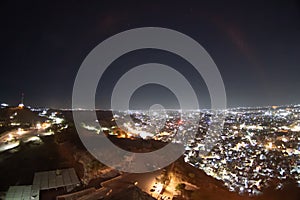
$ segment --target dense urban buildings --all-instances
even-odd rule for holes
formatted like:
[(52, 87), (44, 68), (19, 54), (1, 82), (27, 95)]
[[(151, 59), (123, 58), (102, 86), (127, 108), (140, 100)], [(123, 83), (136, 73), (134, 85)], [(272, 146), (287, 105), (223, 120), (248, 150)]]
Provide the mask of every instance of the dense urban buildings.
[[(86, 129), (89, 134), (104, 134), (121, 147), (136, 152), (153, 150), (163, 147), (165, 143), (172, 143), (176, 145), (184, 145), (185, 151), (181, 161), (176, 162), (162, 170), (144, 175), (125, 174), (100, 163), (83, 148), (72, 123), (71, 110), (54, 110), (46, 108), (11, 107), (6, 104), (2, 104), (1, 113), (1, 150), (0, 159), (2, 165), (28, 148), (37, 148), (49, 142), (49, 137), (53, 138), (61, 153), (66, 154), (64, 159), (73, 160), (68, 164), (44, 167), (33, 172), (37, 174), (46, 172), (47, 177), (40, 177), (37, 185), (37, 175), (31, 174), (33, 178), (23, 181), (27, 185), (20, 185), (19, 179), (11, 175), (17, 182), (10, 180), (0, 188), (6, 189), (3, 194), (8, 199), (14, 195), (35, 194), (30, 198), (43, 199), (48, 195), (64, 199), (73, 195), (82, 196), (82, 199), (113, 198), (122, 192), (122, 188), (132, 187), (131, 192), (144, 198), (187, 199), (197, 199), (197, 194), (203, 184), (212, 185), (222, 191), (222, 187), (226, 188), (227, 192), (238, 195), (229, 198), (237, 199), (266, 197), (264, 193), (270, 189), (281, 192), (293, 184), (299, 192), (300, 180), (300, 141), (300, 105), (263, 107), (259, 108), (237, 108), (218, 111), (207, 110), (183, 111), (176, 110), (126, 111), (97, 111), (99, 126), (94, 126), (88, 122), (82, 123), (82, 128)], [(72, 176), (64, 173), (66, 166), (74, 171)], [(131, 121), (125, 121), (126, 116), (131, 116)], [(94, 112), (82, 110), (72, 112)], [(184, 163), (191, 168), (183, 167)], [(78, 176), (81, 182), (76, 182)], [(52, 192), (56, 188), (59, 192)]]
[(273, 1), (252, 0), (248, 1), (181, 1), (177, 0), (167, 1), (65, 1), (7, 0), (0, 3), (0, 56), (0, 200), (267, 200), (300, 200), (300, 80), (300, 0)]

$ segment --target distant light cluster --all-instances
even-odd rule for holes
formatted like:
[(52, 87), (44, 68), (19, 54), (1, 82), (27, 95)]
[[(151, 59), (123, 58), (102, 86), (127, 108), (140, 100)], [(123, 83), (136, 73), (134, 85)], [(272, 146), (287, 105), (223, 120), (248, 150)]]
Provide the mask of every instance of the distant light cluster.
[(209, 175), (224, 182), (227, 187), (232, 191), (254, 195), (260, 194), (262, 190), (268, 187), (274, 187), (279, 190), (289, 181), (297, 183), (300, 187), (300, 131), (299, 133), (300, 122), (299, 117), (300, 109), (297, 105), (292, 107), (285, 107), (279, 108), (275, 107), (267, 108), (241, 109), (230, 110), (226, 111), (226, 120), (219, 141), (208, 155), (201, 155), (199, 147), (203, 136), (205, 137), (206, 126), (205, 121), (201, 120), (199, 126), (205, 128), (200, 130), (199, 138), (190, 141), (186, 148), (185, 160), (194, 166), (203, 170)]
[[(219, 180), (222, 180), (229, 190), (252, 195), (259, 195), (266, 187), (273, 187), (280, 190), (287, 183), (291, 182), (300, 185), (300, 106), (290, 106), (286, 107), (248, 108), (229, 109), (216, 114), (210, 110), (192, 111), (180, 111), (174, 110), (146, 112), (147, 111), (134, 111), (118, 112), (111, 121), (118, 120), (122, 127), (112, 126), (102, 127), (102, 131), (109, 135), (113, 135), (120, 138), (134, 138), (152, 139), (166, 142), (181, 143), (185, 145), (185, 161), (197, 168), (201, 169), (209, 175)], [(208, 134), (208, 131), (214, 123), (220, 123), (220, 118), (224, 119), (224, 125), (221, 129), (212, 129), (212, 133)], [(101, 129), (94, 127), (84, 126), (88, 129), (95, 130), (98, 134)], [(207, 146), (206, 139), (210, 139), (213, 142), (213, 146)], [(131, 117), (132, 121), (126, 121), (128, 114)]]

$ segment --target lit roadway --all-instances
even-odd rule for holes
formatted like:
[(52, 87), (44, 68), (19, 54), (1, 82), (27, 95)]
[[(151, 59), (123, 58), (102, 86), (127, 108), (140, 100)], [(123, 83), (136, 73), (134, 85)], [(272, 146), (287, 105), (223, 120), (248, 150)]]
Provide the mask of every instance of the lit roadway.
[(45, 129), (43, 128), (32, 128), (24, 130), (20, 128), (14, 130), (3, 133), (0, 137), (0, 152), (8, 150), (16, 147), (19, 146), (20, 142), (40, 141), (39, 135), (40, 136), (44, 136), (49, 135), (54, 133), (49, 132), (45, 132)]

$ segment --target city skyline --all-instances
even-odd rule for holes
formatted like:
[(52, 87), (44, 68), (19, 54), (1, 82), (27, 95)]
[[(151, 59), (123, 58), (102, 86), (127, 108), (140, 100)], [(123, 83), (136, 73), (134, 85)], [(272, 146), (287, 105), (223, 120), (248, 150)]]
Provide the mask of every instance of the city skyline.
[(299, 200), (300, 192), (300, 73), (300, 0), (278, 1), (257, 0), (247, 1), (118, 1), (29, 1), (3, 1), (0, 8), (1, 37), (0, 122), (0, 199), (13, 200), (48, 200), (52, 199), (105, 200), (220, 200), (280, 200), (285, 198)]

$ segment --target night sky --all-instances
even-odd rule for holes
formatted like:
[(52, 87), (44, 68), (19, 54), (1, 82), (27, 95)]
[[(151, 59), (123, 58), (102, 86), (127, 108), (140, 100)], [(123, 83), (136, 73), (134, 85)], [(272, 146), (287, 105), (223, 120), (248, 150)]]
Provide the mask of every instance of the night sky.
[[(76, 74), (83, 60), (92, 49), (105, 39), (122, 31), (134, 28), (151, 26), (168, 28), (176, 30), (188, 35), (200, 43), (209, 53), (218, 67), (223, 78), (227, 94), (228, 107), (275, 105), (300, 103), (300, 3), (296, 1), (240, 1), (228, 1), (221, 3), (214, 1), (202, 3), (195, 1), (167, 2), (141, 1), (132, 3), (103, 1), (24, 1), (3, 0), (0, 7), (1, 23), (1, 55), (0, 102), (5, 102), (12, 105), (18, 104), (22, 91), (25, 95), (25, 104), (33, 106), (44, 106), (58, 108), (71, 108), (72, 89)], [(198, 96), (200, 107), (205, 108), (210, 106), (207, 89), (200, 75), (195, 74), (192, 67), (186, 61), (171, 53), (158, 50), (139, 50), (122, 56), (111, 64), (101, 80), (106, 85), (102, 92), (97, 93), (97, 108), (109, 108), (110, 96), (113, 86), (121, 75), (133, 67), (137, 65), (149, 62), (159, 62), (173, 67), (180, 72), (190, 81)], [(142, 108), (158, 102), (168, 108), (174, 108), (178, 103), (172, 93), (166, 88), (156, 85), (147, 85), (137, 90), (132, 97), (132, 108)]]

